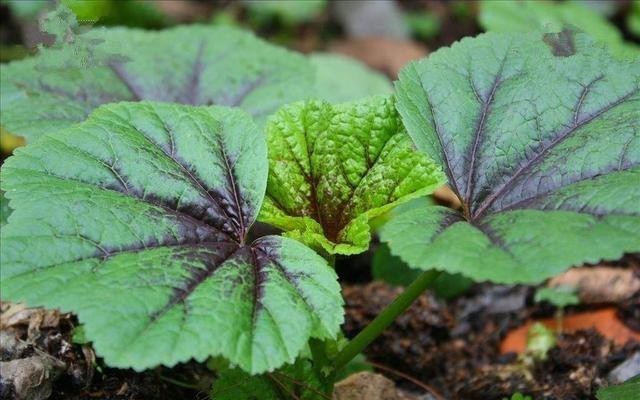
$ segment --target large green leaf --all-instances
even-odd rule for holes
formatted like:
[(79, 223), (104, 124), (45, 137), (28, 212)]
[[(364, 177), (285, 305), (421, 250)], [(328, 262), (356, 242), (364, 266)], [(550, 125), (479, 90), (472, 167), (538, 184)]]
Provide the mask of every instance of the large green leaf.
[(285, 230), (287, 235), (332, 254), (354, 254), (366, 250), (370, 240), (369, 220), (408, 200), (428, 194), (443, 182), (441, 170), (429, 159), (415, 150), (395, 110), (393, 98), (381, 96), (336, 106), (322, 101), (307, 101), (284, 107), (268, 123), (266, 128), (270, 163), (267, 196), (259, 219)]
[(640, 61), (615, 61), (606, 50), (581, 34), (564, 31), (559, 34), (487, 34), (463, 40), (405, 68), (397, 85), (398, 109), (407, 128), (418, 148), (443, 165), (450, 185), (463, 204), (463, 213), (441, 207), (427, 207), (405, 213), (382, 228), (382, 238), (389, 243), (393, 253), (403, 258), (409, 265), (422, 269), (436, 268), (462, 273), (474, 279), (507, 282), (538, 282), (572, 265), (621, 257), (624, 252), (640, 252)]
[(508, 1), (482, 0), (481, 4), (479, 19), (483, 27), (488, 31), (503, 32), (525, 32), (541, 30), (548, 32), (559, 32), (567, 26), (577, 28), (608, 45), (615, 54), (621, 56), (637, 56), (640, 51), (638, 47), (623, 41), (622, 35), (616, 27), (595, 11), (577, 2), (565, 1), (530, 0)]
[(38, 142), (19, 150), (2, 165), (2, 186), (14, 210), (1, 233), (1, 277), (2, 299), (76, 312), (96, 350), (109, 365), (140, 370), (160, 364), (171, 365), (192, 358), (202, 360), (211, 355), (221, 355), (251, 374), (266, 371), (293, 361), (311, 337), (334, 338), (342, 321), (342, 301), (335, 273), (319, 255), (291, 239), (268, 236), (246, 244), (246, 235), (260, 208), (265, 191), (268, 165), (264, 138), (245, 112), (235, 109), (140, 102), (101, 106), (84, 123), (42, 137)]
[(149, 31), (121, 28), (97, 28), (80, 35), (71, 36), (72, 41), (57, 48), (43, 49), (38, 56), (0, 66), (0, 93), (2, 105), (1, 125), (12, 133), (25, 136), (30, 141), (44, 133), (65, 127), (85, 119), (90, 112), (101, 104), (122, 101), (152, 100), (197, 105), (213, 105), (238, 106), (252, 114), (260, 124), (281, 105), (304, 98), (313, 92), (313, 68), (302, 56), (268, 44), (248, 33), (229, 27), (187, 26), (161, 31)]
[(5, 196), (3, 191), (0, 191), (0, 227), (6, 224), (8, 216), (10, 215), (11, 211), (9, 207), (9, 203)]
[(310, 60), (316, 70), (316, 96), (322, 99), (333, 103), (337, 103), (355, 100), (374, 95), (391, 93), (393, 89), (389, 79), (356, 60), (348, 57), (335, 54), (323, 53), (310, 54)]

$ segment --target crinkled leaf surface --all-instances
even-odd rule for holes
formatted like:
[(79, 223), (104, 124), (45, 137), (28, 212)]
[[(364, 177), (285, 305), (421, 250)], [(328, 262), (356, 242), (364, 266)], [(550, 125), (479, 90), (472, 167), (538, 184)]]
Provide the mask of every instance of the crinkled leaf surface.
[(0, 66), (0, 89), (2, 108), (1, 124), (12, 133), (25, 136), (30, 140), (37, 139), (42, 133), (65, 127), (85, 119), (90, 112), (101, 104), (122, 101), (153, 100), (195, 105), (218, 105), (240, 107), (252, 114), (259, 125), (281, 105), (304, 98), (313, 92), (313, 68), (302, 56), (274, 46), (256, 38), (252, 34), (228, 27), (184, 26), (162, 31), (149, 31), (121, 28), (97, 28), (74, 37), (74, 41), (61, 47), (42, 50), (38, 56)]
[(389, 243), (393, 253), (402, 257), (409, 265), (422, 269), (436, 268), (464, 274), (474, 279), (504, 282), (538, 282), (572, 265), (621, 257), (624, 252), (640, 252), (640, 61), (615, 61), (608, 53), (585, 36), (566, 31), (560, 34), (487, 34), (464, 40), (410, 65), (401, 73), (398, 85), (398, 108), (407, 129), (419, 149), (444, 165), (449, 183), (463, 204), (464, 213), (441, 207), (427, 207), (405, 213), (382, 228), (382, 238)]
[(617, 56), (638, 56), (640, 49), (636, 46), (624, 42), (622, 35), (618, 29), (595, 11), (584, 5), (577, 2), (565, 1), (530, 0), (508, 1), (482, 0), (481, 4), (479, 20), (483, 27), (489, 31), (502, 32), (524, 32), (542, 30), (548, 32), (553, 31), (558, 32), (568, 26), (577, 28), (608, 45)]
[(269, 149), (269, 177), (265, 202), (259, 219), (285, 230), (288, 235), (331, 254), (353, 254), (367, 250), (371, 235), (368, 221), (401, 203), (429, 193), (443, 182), (443, 173), (430, 159), (416, 151), (395, 110), (393, 98), (381, 96), (336, 106), (322, 101), (306, 101), (284, 107), (268, 122), (266, 130)]
[(293, 364), (285, 366), (278, 370), (255, 376), (250, 375), (240, 369), (226, 369), (219, 371), (219, 375), (214, 384), (211, 393), (211, 398), (217, 400), (240, 400), (249, 399), (272, 400), (292, 399), (309, 400), (323, 400), (328, 398), (326, 394), (328, 390), (321, 377), (314, 369), (312, 361), (308, 359), (300, 358)]
[(38, 142), (21, 149), (2, 166), (2, 184), (14, 210), (1, 233), (2, 299), (76, 312), (96, 350), (111, 366), (142, 369), (161, 364), (170, 365), (192, 358), (200, 360), (220, 354), (249, 373), (263, 372), (293, 361), (310, 337), (326, 338), (335, 336), (342, 321), (342, 301), (335, 273), (319, 255), (292, 239), (271, 236), (263, 237), (248, 245), (244, 239), (260, 208), (265, 190), (268, 166), (265, 139), (245, 112), (235, 109), (140, 102), (109, 105), (97, 109), (86, 122), (43, 137)]
[(315, 53), (310, 56), (310, 60), (316, 70), (316, 96), (324, 100), (334, 103), (338, 103), (355, 100), (374, 95), (392, 93), (392, 84), (387, 77), (371, 69), (357, 60), (341, 55), (325, 53)]

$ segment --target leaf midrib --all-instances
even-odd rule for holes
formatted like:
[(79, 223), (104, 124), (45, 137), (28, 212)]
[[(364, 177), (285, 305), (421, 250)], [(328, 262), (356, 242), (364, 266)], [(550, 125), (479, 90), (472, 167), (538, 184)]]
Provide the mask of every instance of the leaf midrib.
[(509, 178), (489, 195), (480, 205), (473, 214), (472, 219), (476, 220), (482, 217), (492, 204), (497, 199), (503, 194), (509, 191), (516, 183), (516, 179), (524, 172), (540, 164), (554, 147), (562, 143), (583, 127), (607, 112), (624, 103), (628, 99), (639, 92), (640, 88), (636, 88), (603, 107), (576, 124), (574, 124), (555, 135), (552, 135), (555, 139), (548, 145), (539, 150), (534, 157), (527, 160), (522, 164), (518, 168)]

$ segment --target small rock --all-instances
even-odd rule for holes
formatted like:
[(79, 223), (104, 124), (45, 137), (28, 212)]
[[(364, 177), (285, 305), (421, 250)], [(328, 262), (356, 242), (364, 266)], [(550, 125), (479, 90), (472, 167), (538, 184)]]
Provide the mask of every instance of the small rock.
[(348, 37), (382, 36), (399, 39), (406, 39), (410, 36), (409, 28), (398, 4), (393, 1), (369, 0), (362, 0), (360, 1), (339, 1), (333, 3), (333, 12), (342, 25)]
[(611, 384), (618, 384), (623, 382), (639, 374), (640, 374), (640, 351), (636, 351), (633, 355), (623, 362), (616, 367), (609, 373), (608, 378)]
[(354, 374), (336, 384), (334, 389), (333, 400), (399, 400), (396, 390), (394, 382), (380, 374), (365, 371)]
[(26, 358), (0, 362), (0, 392), (16, 400), (42, 400), (46, 399), (51, 395), (53, 382), (59, 377), (64, 370), (65, 364), (49, 356), (43, 355), (35, 355)]

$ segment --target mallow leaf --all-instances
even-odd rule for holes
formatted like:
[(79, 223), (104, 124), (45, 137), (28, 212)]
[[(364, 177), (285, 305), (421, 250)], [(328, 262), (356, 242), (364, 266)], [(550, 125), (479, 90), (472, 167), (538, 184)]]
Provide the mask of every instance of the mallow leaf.
[(405, 68), (397, 84), (398, 108), (407, 129), (418, 148), (443, 165), (450, 185), (463, 204), (463, 213), (441, 207), (426, 207), (405, 213), (383, 227), (381, 236), (391, 249), (413, 267), (423, 269), (436, 268), (482, 280), (505, 282), (538, 282), (573, 265), (620, 258), (624, 252), (640, 251), (640, 61), (615, 61), (607, 51), (582, 34), (565, 31), (559, 34), (486, 34), (463, 40)]
[(311, 337), (333, 338), (342, 322), (342, 301), (335, 273), (319, 255), (292, 239), (267, 236), (247, 244), (246, 236), (260, 209), (266, 185), (268, 163), (264, 137), (245, 112), (235, 109), (142, 102), (100, 106), (85, 122), (45, 136), (8, 158), (2, 168), (2, 187), (14, 210), (1, 233), (1, 271), (2, 299), (75, 312), (85, 326), (86, 336), (109, 365), (140, 370), (160, 364), (170, 365), (192, 358), (203, 360), (212, 355), (220, 355), (249, 373), (261, 373), (293, 361)]
[(615, 55), (623, 57), (628, 56), (638, 56), (640, 50), (637, 46), (624, 42), (621, 32), (604, 17), (588, 7), (578, 2), (566, 1), (529, 0), (511, 1), (503, 1), (483, 0), (480, 4), (479, 21), (486, 30), (498, 32), (527, 32), (541, 30), (559, 32), (567, 26), (573, 27), (581, 30), (603, 43), (607, 44)]
[(321, 53), (314, 53), (308, 56), (316, 71), (315, 88), (315, 95), (324, 100), (334, 103), (338, 103), (355, 100), (374, 95), (392, 93), (392, 85), (388, 78), (382, 74), (371, 69), (357, 60), (337, 54)]
[(9, 207), (9, 203), (5, 196), (3, 191), (0, 191), (0, 227), (6, 224), (8, 217), (11, 213), (11, 209)]
[(443, 182), (444, 178), (440, 168), (424, 155), (416, 151), (400, 120), (392, 97), (380, 96), (340, 105), (314, 100), (296, 103), (282, 108), (267, 124), (266, 131), (269, 150), (269, 174), (266, 198), (259, 219), (284, 230), (287, 235), (331, 254), (355, 254), (366, 250), (370, 240), (369, 220), (408, 200), (428, 194)]
[(73, 36), (73, 41), (56, 48), (44, 49), (35, 57), (0, 66), (0, 93), (2, 105), (1, 125), (14, 134), (25, 136), (30, 141), (38, 138), (42, 133), (65, 127), (85, 119), (90, 112), (101, 104), (123, 101), (151, 100), (194, 105), (217, 105), (239, 107), (251, 113), (259, 125), (280, 106), (306, 97), (313, 92), (313, 68), (304, 57), (269, 44), (246, 32), (226, 26), (212, 27), (194, 25), (178, 27), (161, 31), (150, 31), (122, 28), (98, 28)]

